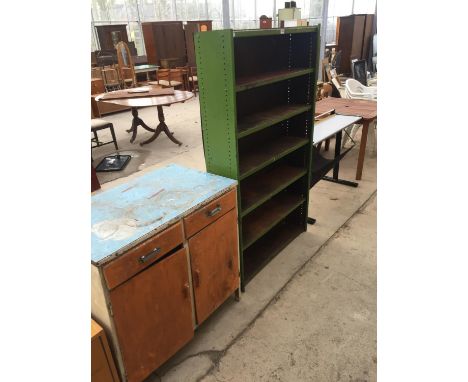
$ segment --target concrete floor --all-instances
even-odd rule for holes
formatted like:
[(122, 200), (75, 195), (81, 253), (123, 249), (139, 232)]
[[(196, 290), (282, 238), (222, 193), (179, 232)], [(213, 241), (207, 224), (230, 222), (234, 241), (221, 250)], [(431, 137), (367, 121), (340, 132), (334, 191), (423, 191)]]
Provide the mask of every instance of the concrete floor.
[[(239, 303), (231, 298), (197, 329), (194, 339), (148, 378), (146, 382), (165, 381), (281, 381), (375, 381), (376, 376), (376, 159), (368, 145), (363, 175), (357, 189), (322, 181), (310, 191), (309, 215), (318, 219), (316, 224), (311, 226), (280, 253), (249, 283)], [(165, 110), (167, 125), (185, 145), (177, 147), (164, 135), (142, 149), (136, 144), (129, 144), (129, 136), (124, 130), (130, 122), (132, 116), (127, 112), (104, 117), (114, 123), (119, 145), (123, 151), (130, 150), (137, 157), (131, 159), (136, 165), (128, 168), (121, 178), (115, 179), (99, 176), (104, 190), (171, 162), (205, 171), (197, 98), (183, 104), (171, 106)], [(357, 161), (357, 147), (341, 161), (340, 178), (353, 180)], [(151, 126), (156, 125), (155, 108), (141, 109), (140, 115)], [(95, 160), (114, 150), (110, 145), (93, 151)], [(145, 132), (137, 137), (137, 143), (147, 138), (149, 133)], [(355, 139), (360, 140), (360, 130)]]

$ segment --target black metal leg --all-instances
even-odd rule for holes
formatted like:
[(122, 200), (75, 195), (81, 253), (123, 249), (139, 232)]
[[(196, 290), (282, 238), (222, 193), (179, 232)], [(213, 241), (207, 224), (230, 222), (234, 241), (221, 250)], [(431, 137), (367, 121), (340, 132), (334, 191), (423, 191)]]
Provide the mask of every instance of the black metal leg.
[(335, 147), (335, 163), (333, 169), (333, 177), (325, 176), (321, 179), (328, 181), (339, 184), (353, 187), (357, 187), (358, 183), (341, 179), (339, 179), (339, 171), (340, 161), (341, 151), (342, 131), (341, 131), (336, 134)]
[[(335, 158), (339, 158), (341, 153), (341, 151), (342, 131), (341, 131), (336, 134), (335, 139)], [(339, 161), (340, 160), (336, 161), (334, 166), (333, 169), (333, 177), (334, 179), (338, 179), (339, 173)]]

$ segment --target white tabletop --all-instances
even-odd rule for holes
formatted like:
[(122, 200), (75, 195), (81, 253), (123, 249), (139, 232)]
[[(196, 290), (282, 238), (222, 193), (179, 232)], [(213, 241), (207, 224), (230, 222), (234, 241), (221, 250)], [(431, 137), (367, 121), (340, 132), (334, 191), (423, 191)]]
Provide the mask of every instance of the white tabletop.
[(313, 144), (317, 144), (334, 135), (338, 132), (355, 123), (362, 118), (358, 116), (350, 116), (334, 114), (330, 116), (314, 123)]

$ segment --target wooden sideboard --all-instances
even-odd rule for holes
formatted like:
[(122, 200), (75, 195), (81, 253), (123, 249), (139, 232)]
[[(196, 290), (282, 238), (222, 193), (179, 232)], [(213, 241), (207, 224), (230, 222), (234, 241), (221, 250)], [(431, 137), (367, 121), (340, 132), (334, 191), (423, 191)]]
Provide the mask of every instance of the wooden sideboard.
[(195, 329), (228, 298), (234, 294), (239, 298), (239, 264), (236, 181), (175, 165), (169, 165), (115, 188), (92, 196), (92, 316), (104, 327), (111, 338), (123, 381), (136, 382), (142, 381), (192, 339)]

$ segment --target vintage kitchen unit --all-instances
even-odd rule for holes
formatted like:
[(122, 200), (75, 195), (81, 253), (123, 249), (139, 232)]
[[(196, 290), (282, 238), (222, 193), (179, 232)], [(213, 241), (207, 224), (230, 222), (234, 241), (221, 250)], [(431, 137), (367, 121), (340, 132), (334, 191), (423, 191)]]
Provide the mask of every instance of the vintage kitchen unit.
[(138, 382), (143, 380), (187, 343), (194, 336), (194, 329), (230, 296), (234, 294), (239, 298), (239, 265), (236, 181), (227, 178), (174, 165), (169, 165), (114, 188), (92, 196), (92, 267), (92, 316), (106, 331), (111, 341), (122, 379), (131, 382)]

